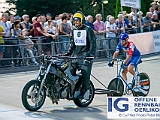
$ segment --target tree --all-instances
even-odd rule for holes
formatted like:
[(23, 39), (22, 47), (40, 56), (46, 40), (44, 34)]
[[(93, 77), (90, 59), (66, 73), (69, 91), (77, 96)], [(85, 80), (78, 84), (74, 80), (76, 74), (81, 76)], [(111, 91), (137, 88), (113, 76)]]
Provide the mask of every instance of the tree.
[(26, 14), (30, 15), (32, 17), (38, 14), (38, 13), (42, 13), (45, 14), (49, 12), (54, 16), (65, 12), (69, 13), (73, 13), (77, 11), (77, 10), (81, 10), (83, 12), (87, 15), (88, 14), (94, 15), (97, 12), (98, 6), (94, 6), (96, 0), (15, 0), (7, 0), (7, 2), (11, 4), (15, 4), (17, 10), (17, 14), (21, 16), (21, 15)]

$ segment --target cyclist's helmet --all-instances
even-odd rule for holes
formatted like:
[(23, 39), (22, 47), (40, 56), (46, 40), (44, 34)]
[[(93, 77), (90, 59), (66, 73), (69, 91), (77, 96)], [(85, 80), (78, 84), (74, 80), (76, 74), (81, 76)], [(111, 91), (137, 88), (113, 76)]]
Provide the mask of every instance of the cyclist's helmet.
[(126, 33), (121, 33), (119, 37), (120, 40), (122, 41), (126, 41), (127, 38), (129, 38), (129, 35)]

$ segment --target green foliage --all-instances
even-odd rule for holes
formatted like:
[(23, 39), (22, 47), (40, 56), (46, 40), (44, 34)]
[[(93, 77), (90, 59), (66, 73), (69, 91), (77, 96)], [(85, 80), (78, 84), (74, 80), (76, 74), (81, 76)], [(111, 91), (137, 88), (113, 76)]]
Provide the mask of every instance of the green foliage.
[[(94, 16), (98, 13), (101, 13), (102, 15), (102, 4), (101, 0), (7, 0), (8, 3), (17, 5), (16, 6), (16, 8), (13, 8), (9, 10), (13, 10), (17, 9), (17, 14), (21, 16), (21, 15), (25, 14), (25, 13), (30, 15), (31, 18), (39, 13), (41, 13), (45, 14), (49, 12), (54, 16), (59, 14), (62, 13), (66, 12), (70, 13), (74, 13), (78, 10), (82, 11), (85, 15), (91, 15), (95, 18)], [(115, 16), (117, 18), (118, 13), (121, 12), (120, 0), (108, 0), (108, 4), (104, 4), (104, 13), (105, 17), (110, 14), (111, 15)], [(153, 0), (141, 0), (141, 9), (145, 16), (145, 13), (149, 10), (150, 4)], [(126, 7), (123, 7), (123, 10), (128, 12), (126, 13), (131, 13), (130, 8)]]
[(98, 5), (94, 7), (93, 5), (95, 4), (96, 0), (16, 0), (18, 1), (12, 0), (7, 0), (8, 3), (12, 3), (16, 5), (17, 13), (17, 14), (21, 16), (21, 15), (25, 14), (25, 13), (30, 15), (32, 17), (38, 14), (38, 13), (45, 14), (49, 12), (50, 13), (54, 16), (65, 12), (70, 13), (74, 13), (78, 10), (79, 10), (85, 13), (83, 14), (89, 15), (87, 14), (94, 15), (99, 12), (96, 10), (99, 10), (99, 5)]
[[(150, 3), (154, 1), (152, 0), (141, 0), (141, 10), (144, 14), (145, 16), (146, 12), (148, 12), (150, 7)], [(115, 17), (117, 18), (119, 12), (121, 12), (121, 9), (120, 0), (116, 0), (116, 10)], [(127, 11), (125, 12), (130, 13), (131, 11), (132, 10), (128, 7), (123, 7), (123, 11)]]

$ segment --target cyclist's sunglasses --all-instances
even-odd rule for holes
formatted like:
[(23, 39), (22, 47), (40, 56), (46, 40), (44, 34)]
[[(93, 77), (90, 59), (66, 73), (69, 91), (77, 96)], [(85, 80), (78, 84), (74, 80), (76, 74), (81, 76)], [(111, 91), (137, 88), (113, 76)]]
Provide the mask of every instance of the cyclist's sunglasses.
[(120, 42), (125, 42), (127, 40), (124, 40), (120, 39)]

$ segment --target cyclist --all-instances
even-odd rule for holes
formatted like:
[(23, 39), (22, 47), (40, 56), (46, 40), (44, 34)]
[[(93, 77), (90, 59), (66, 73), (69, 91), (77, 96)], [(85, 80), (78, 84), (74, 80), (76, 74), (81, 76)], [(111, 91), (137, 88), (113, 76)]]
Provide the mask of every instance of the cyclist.
[[(122, 72), (122, 76), (125, 81), (127, 82), (127, 75), (126, 75), (129, 71), (134, 77), (135, 81), (135, 85), (134, 90), (138, 89), (140, 87), (139, 82), (140, 77), (136, 73), (134, 70), (135, 67), (140, 63), (141, 59), (141, 55), (139, 51), (136, 47), (133, 42), (127, 40), (129, 40), (129, 37), (127, 33), (121, 33), (119, 37), (120, 39), (120, 41), (117, 46), (116, 50), (113, 55), (113, 59), (116, 58), (120, 50), (121, 49), (125, 50), (123, 51), (127, 53), (127, 57), (126, 60), (125, 60), (123, 65), (121, 66), (123, 70)], [(109, 62), (108, 65), (110, 67), (112, 67), (114, 63), (114, 60), (113, 60)]]

